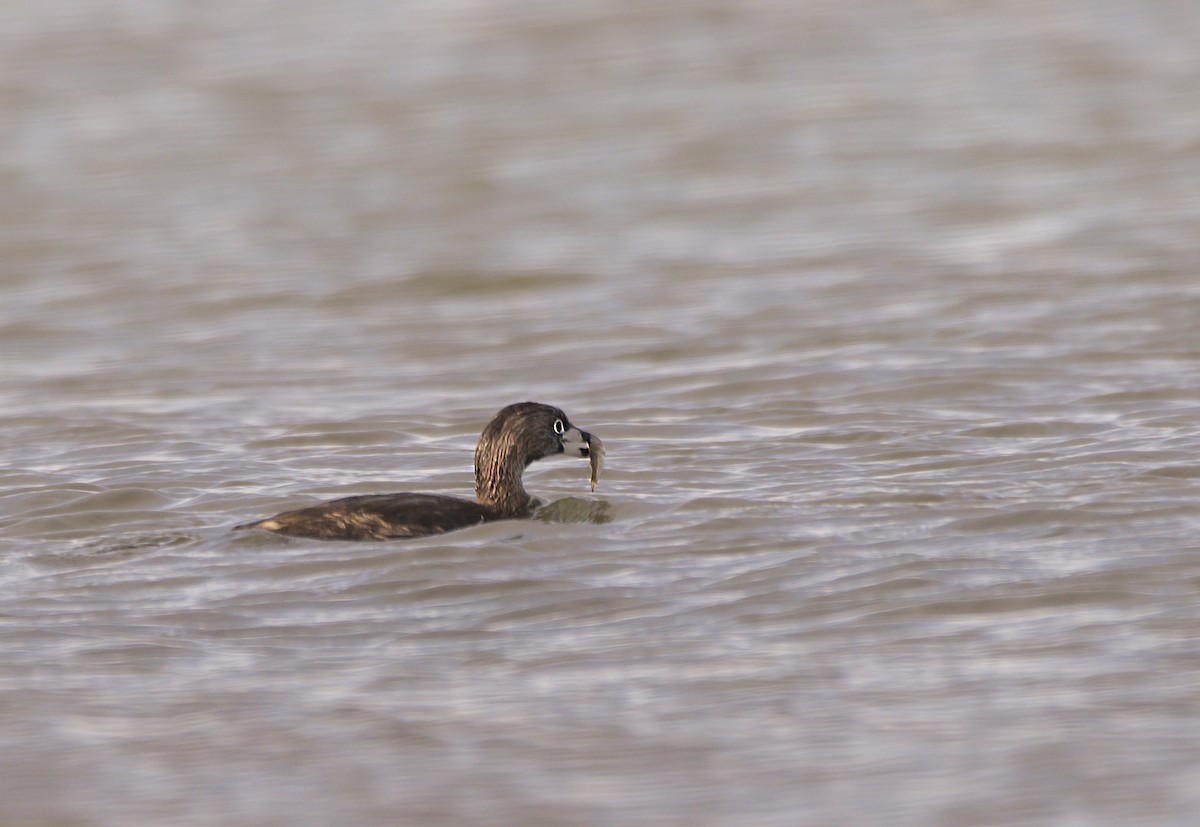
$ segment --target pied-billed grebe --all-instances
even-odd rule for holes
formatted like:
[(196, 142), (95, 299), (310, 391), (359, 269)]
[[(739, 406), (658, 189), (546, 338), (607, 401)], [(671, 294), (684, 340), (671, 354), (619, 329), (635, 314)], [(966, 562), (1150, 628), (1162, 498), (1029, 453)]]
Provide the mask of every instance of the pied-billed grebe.
[[(494, 520), (529, 517), (538, 503), (523, 490), (522, 472), (533, 461), (560, 454), (589, 458), (594, 444), (602, 456), (600, 440), (572, 425), (563, 410), (539, 403), (523, 402), (503, 407), (483, 430), (475, 454), (476, 502), (444, 495), (405, 493), (352, 496), (278, 514), (271, 518), (236, 526), (235, 529), (263, 529), (284, 535), (331, 540), (380, 540), (437, 534)], [(593, 459), (594, 471), (600, 457)]]

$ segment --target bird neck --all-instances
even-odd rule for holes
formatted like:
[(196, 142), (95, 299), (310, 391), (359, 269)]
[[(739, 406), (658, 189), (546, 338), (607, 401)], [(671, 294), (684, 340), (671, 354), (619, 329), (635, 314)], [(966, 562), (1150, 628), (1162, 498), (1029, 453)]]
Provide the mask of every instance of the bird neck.
[(481, 441), (475, 457), (476, 496), (479, 503), (495, 511), (499, 516), (508, 517), (528, 516), (532, 509), (531, 499), (523, 487), (522, 476), (525, 465), (514, 446), (509, 444), (486, 445)]

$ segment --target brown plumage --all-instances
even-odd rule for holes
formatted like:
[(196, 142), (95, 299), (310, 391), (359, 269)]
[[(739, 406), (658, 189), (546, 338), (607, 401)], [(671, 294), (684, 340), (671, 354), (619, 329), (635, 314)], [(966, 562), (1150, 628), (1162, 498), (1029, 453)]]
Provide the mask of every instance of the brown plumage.
[(505, 406), (483, 430), (475, 454), (476, 502), (444, 495), (409, 493), (352, 496), (286, 512), (267, 519), (235, 526), (236, 530), (258, 528), (284, 535), (333, 540), (380, 540), (436, 534), (500, 519), (523, 518), (531, 516), (536, 501), (525, 492), (522, 481), (523, 470), (533, 461), (559, 454), (588, 458), (594, 436), (573, 426), (560, 409), (532, 401)]

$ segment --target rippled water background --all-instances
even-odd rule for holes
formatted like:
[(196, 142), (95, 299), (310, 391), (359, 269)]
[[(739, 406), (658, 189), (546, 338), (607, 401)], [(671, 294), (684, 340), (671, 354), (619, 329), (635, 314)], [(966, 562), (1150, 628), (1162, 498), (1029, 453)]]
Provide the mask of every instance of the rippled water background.
[[(1192, 825), (1200, 808), (1200, 61), (1200, 7), (1189, 0), (984, 4), (901, 2), (282, 2), (143, 0), (51, 4), (19, 0), (0, 9), (0, 820), (15, 825)], [(413, 542), (347, 545), (228, 534), (230, 524), (324, 497), (395, 489), (470, 494), (473, 441), (495, 409), (525, 398), (557, 403), (608, 445), (608, 473), (590, 496), (585, 462), (542, 462), (526, 475), (535, 494), (606, 501), (612, 522), (504, 523)]]

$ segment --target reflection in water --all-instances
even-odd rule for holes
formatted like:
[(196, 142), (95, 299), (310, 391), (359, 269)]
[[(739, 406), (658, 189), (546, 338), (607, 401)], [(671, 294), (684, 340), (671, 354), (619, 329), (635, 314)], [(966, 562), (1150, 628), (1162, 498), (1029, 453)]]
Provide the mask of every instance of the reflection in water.
[(584, 523), (603, 524), (612, 521), (612, 507), (608, 501), (577, 497), (566, 497), (547, 504), (539, 509), (535, 515), (537, 519), (551, 523)]

